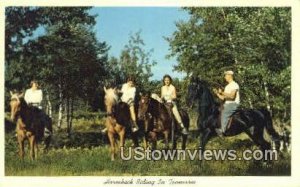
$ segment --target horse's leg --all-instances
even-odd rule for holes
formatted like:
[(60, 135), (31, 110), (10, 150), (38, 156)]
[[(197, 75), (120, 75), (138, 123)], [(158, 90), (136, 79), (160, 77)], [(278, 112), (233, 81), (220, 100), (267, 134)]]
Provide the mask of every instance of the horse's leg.
[(182, 150), (185, 150), (186, 149), (187, 135), (182, 135)]
[(211, 129), (207, 128), (206, 128), (200, 137), (200, 146), (199, 148), (204, 151), (205, 149), (205, 147), (208, 141), (211, 137), (212, 133)]
[(31, 135), (27, 138), (29, 139), (30, 151), (30, 159), (33, 160), (35, 159), (35, 136), (33, 135)]
[(125, 141), (125, 127), (122, 127), (120, 131), (119, 130), (120, 143), (120, 147), (124, 147)]
[(145, 151), (146, 150), (148, 145), (147, 138), (147, 134), (145, 133), (144, 137), (143, 135), (143, 141)]
[[(255, 126), (253, 131), (249, 130), (246, 131), (246, 134), (248, 134), (248, 136), (252, 139), (255, 144), (259, 146), (260, 150), (264, 153), (263, 154), (267, 153), (264, 151), (269, 150), (270, 150), (271, 146), (271, 144), (264, 139), (264, 128), (260, 126)], [(269, 158), (264, 158), (267, 159)]]
[(131, 135), (134, 147), (139, 147), (138, 138), (137, 133), (132, 133)]
[(49, 149), (50, 144), (52, 136), (52, 121), (50, 117), (49, 119), (48, 117), (47, 122), (45, 126), (45, 137), (44, 144), (45, 142), (44, 152), (47, 152)]
[(34, 148), (35, 153), (34, 156), (35, 154), (35, 159), (38, 159), (38, 154), (39, 150), (37, 149), (39, 149), (37, 141), (35, 139)]
[(110, 131), (108, 131), (108, 135), (110, 143), (111, 148), (110, 152), (111, 150), (111, 160), (114, 161), (115, 159), (115, 142), (114, 133)]
[(21, 159), (24, 159), (24, 139), (25, 141), (24, 133), (21, 131), (17, 131), (17, 137), (19, 148), (19, 155)]
[(201, 156), (200, 164), (202, 167), (202, 165), (205, 161), (206, 160), (202, 158), (204, 158), (204, 153), (206, 145), (211, 137), (212, 137), (213, 132), (210, 128), (206, 128), (200, 136), (200, 140), (201, 139), (199, 150), (202, 152), (200, 152)]
[(46, 154), (48, 152), (51, 140), (51, 135), (47, 137), (46, 137), (44, 141), (45, 145), (44, 149), (43, 149)]
[(156, 133), (151, 131), (150, 134), (152, 145), (152, 150), (155, 150), (157, 147), (157, 137)]
[(165, 149), (169, 149), (169, 139), (168, 141), (169, 137), (169, 133), (171, 133), (167, 130), (166, 130), (162, 133), (164, 134), (165, 142)]
[(177, 148), (177, 137), (174, 136), (172, 144), (172, 148), (173, 150)]

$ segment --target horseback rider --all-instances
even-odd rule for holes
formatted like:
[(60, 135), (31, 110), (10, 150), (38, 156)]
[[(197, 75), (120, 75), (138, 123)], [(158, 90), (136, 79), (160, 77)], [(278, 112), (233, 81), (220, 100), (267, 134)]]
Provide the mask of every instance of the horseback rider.
[(36, 80), (32, 80), (30, 84), (31, 88), (30, 88), (26, 90), (24, 98), (27, 104), (38, 108), (41, 109), (42, 109), (42, 106), (43, 94), (41, 89), (39, 89), (39, 85), (37, 81)]
[(223, 106), (223, 110), (221, 116), (221, 128), (216, 128), (216, 133), (220, 136), (222, 136), (224, 132), (225, 133), (228, 123), (230, 117), (237, 109), (240, 103), (240, 91), (239, 85), (235, 82), (233, 77), (234, 73), (233, 71), (229, 70), (224, 73), (224, 77), (226, 82), (228, 83), (225, 87), (224, 92), (220, 87), (218, 90), (214, 89), (214, 93), (218, 96), (217, 97), (225, 102)]
[(121, 101), (127, 103), (129, 106), (132, 123), (132, 132), (134, 132), (138, 131), (138, 126), (136, 121), (136, 117), (134, 104), (136, 93), (135, 80), (133, 76), (129, 76), (127, 79), (127, 82), (122, 85), (121, 92), (122, 94)]
[[(136, 120), (136, 116), (135, 111), (134, 104), (136, 93), (135, 80), (133, 76), (129, 76), (127, 79), (127, 82), (123, 84), (121, 90), (118, 90), (119, 93), (122, 93), (121, 100), (123, 102), (127, 103), (129, 106), (131, 119), (132, 121), (132, 132), (135, 132), (139, 130)], [(107, 128), (104, 128), (102, 131), (102, 133), (106, 133), (107, 132)]]
[(172, 78), (169, 76), (171, 75), (164, 75), (163, 80), (163, 84), (164, 84), (161, 88), (161, 97), (163, 101), (167, 103), (171, 103), (172, 105), (172, 111), (174, 115), (176, 120), (180, 126), (182, 134), (188, 135), (188, 130), (185, 128), (180, 115), (178, 111), (178, 109), (175, 101), (177, 97), (176, 90), (176, 89), (172, 84)]
[[(24, 99), (29, 106), (32, 106), (36, 108), (35, 111), (38, 113), (41, 120), (41, 123), (46, 124), (48, 119), (47, 118), (47, 117), (42, 109), (43, 109), (42, 105), (43, 97), (43, 93), (41, 89), (37, 80), (32, 80), (30, 84), (31, 88), (27, 89), (25, 92)], [(52, 128), (45, 126), (45, 128), (44, 135), (47, 137), (51, 135), (52, 129)]]

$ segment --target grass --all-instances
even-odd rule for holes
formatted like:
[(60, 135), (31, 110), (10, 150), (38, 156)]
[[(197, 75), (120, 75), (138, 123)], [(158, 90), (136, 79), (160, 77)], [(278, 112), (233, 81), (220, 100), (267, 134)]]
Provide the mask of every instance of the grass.
[[(26, 157), (22, 162), (17, 155), (17, 145), (16, 138), (13, 131), (6, 133), (5, 140), (5, 175), (8, 176), (287, 176), (291, 175), (291, 162), (290, 155), (286, 153), (280, 155), (279, 160), (271, 162), (268, 164), (258, 161), (209, 161), (201, 162), (198, 160), (177, 160), (171, 161), (167, 160), (153, 161), (137, 161), (131, 160), (127, 161), (121, 160), (119, 154), (115, 162), (110, 160), (109, 148), (106, 136), (101, 136), (100, 129), (103, 128), (103, 117), (91, 120), (87, 119), (77, 119), (74, 121), (73, 132), (69, 138), (64, 129), (54, 131), (53, 141), (49, 153), (41, 153), (38, 159), (34, 161), (30, 161), (28, 155), (28, 150), (26, 150)], [(236, 149), (240, 151), (250, 148), (254, 149), (256, 148), (244, 134), (238, 136), (224, 139), (214, 138), (207, 146), (208, 149)], [(198, 139), (194, 135), (189, 137), (187, 148), (192, 149), (198, 147)], [(126, 147), (131, 146), (131, 140), (126, 140)], [(163, 144), (161, 141), (158, 148), (162, 148)]]

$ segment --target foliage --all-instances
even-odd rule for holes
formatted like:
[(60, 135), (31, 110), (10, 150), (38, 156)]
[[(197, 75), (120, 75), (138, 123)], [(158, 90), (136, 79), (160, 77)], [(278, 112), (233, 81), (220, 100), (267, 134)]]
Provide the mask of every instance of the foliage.
[[(242, 105), (246, 107), (264, 107), (269, 106), (275, 115), (285, 121), (290, 118), (291, 94), (290, 90), (291, 78), (290, 70), (291, 50), (291, 12), (290, 8), (281, 8), (273, 7), (267, 8), (245, 7), (211, 7), (209, 8), (184, 8), (190, 15), (190, 19), (186, 22), (180, 22), (176, 23), (177, 29), (171, 37), (167, 38), (170, 44), (171, 50), (169, 57), (176, 57), (179, 63), (175, 69), (179, 71), (183, 71), (188, 73), (188, 75), (198, 76), (210, 82), (213, 87), (218, 87), (224, 85), (222, 73), (226, 70), (231, 69), (236, 72), (236, 80), (241, 85)], [(284, 112), (285, 116), (281, 116)]]
[[(96, 119), (96, 123), (91, 119), (79, 118), (74, 123), (75, 130), (69, 139), (63, 131), (55, 131), (50, 151), (47, 154), (40, 151), (40, 155), (36, 161), (31, 161), (26, 156), (24, 161), (20, 161), (17, 155), (17, 142), (13, 132), (5, 134), (5, 172), (6, 176), (267, 176), (271, 175), (276, 176), (280, 175), (287, 176), (291, 175), (291, 162), (290, 155), (284, 154), (276, 161), (272, 162), (272, 166), (268, 167), (261, 162), (249, 161), (206, 161), (201, 167), (199, 160), (182, 160), (166, 161), (162, 160), (156, 161), (136, 161), (132, 160), (128, 161), (122, 161), (119, 155), (114, 162), (110, 161), (109, 146), (107, 137), (101, 135), (100, 128), (104, 123), (103, 118)], [(208, 149), (235, 149), (239, 152), (248, 148), (256, 149), (251, 140), (243, 134), (236, 137), (223, 139), (218, 138), (212, 139), (208, 145)], [(198, 142), (193, 131), (188, 140), (187, 148), (192, 149), (197, 148)], [(127, 139), (125, 145), (127, 149), (131, 145), (132, 141)], [(158, 148), (162, 149), (164, 144), (159, 140)], [(181, 143), (179, 139), (179, 147)]]
[(152, 75), (151, 68), (157, 63), (151, 59), (151, 55), (154, 50), (147, 51), (144, 49), (145, 47), (144, 41), (141, 37), (141, 32), (137, 32), (129, 37), (128, 45), (126, 44), (120, 55), (119, 59), (112, 57), (109, 61), (108, 68), (110, 71), (110, 75), (109, 79), (118, 85), (126, 82), (126, 78), (129, 76), (134, 76), (136, 80), (137, 88), (149, 90), (152, 88), (150, 80), (149, 80)]

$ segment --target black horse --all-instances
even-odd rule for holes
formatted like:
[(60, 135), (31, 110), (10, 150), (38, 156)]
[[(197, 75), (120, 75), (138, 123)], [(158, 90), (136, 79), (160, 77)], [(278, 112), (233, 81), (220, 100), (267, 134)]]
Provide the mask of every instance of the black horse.
[[(271, 116), (268, 110), (264, 109), (237, 109), (231, 117), (229, 124), (225, 133), (224, 132), (224, 136), (234, 136), (244, 132), (259, 146), (262, 151), (271, 149), (271, 144), (265, 140), (263, 136), (264, 128), (266, 128), (267, 132), (271, 135), (272, 139), (275, 143), (274, 145), (278, 145), (280, 137), (273, 127), (272, 120)], [(197, 122), (197, 125), (201, 134), (200, 139), (200, 149), (204, 150), (207, 143), (209, 139), (217, 135), (215, 129), (220, 127), (220, 117), (222, 105), (216, 103), (212, 94), (210, 90), (207, 82), (198, 78), (192, 78), (192, 79), (188, 88), (188, 96), (187, 100), (190, 106), (198, 99), (199, 105), (198, 111), (199, 115)]]

